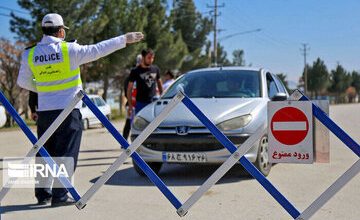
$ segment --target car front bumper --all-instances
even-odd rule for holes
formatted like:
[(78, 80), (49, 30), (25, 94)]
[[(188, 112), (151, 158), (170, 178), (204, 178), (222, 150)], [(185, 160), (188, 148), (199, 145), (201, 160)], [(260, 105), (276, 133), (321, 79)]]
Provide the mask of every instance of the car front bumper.
[[(177, 135), (175, 136), (171, 134), (151, 134), (137, 150), (137, 151), (144, 160), (149, 162), (190, 163), (223, 163), (230, 156), (230, 152), (211, 134), (199, 134)], [(231, 135), (227, 135), (228, 139), (237, 147), (241, 147), (241, 144), (245, 142), (250, 135), (246, 134), (233, 134)], [(257, 141), (252, 148), (247, 152), (245, 156), (249, 161), (254, 162), (256, 161), (257, 153), (259, 144)], [(132, 142), (137, 136), (132, 134), (131, 138)], [(201, 156), (200, 160), (196, 159)]]

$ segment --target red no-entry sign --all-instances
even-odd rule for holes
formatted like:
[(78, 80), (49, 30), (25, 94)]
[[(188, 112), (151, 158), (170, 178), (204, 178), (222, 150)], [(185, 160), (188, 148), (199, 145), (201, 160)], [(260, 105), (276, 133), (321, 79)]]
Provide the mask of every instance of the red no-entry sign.
[(269, 156), (270, 162), (277, 163), (285, 162), (290, 163), (313, 163), (313, 143), (312, 120), (312, 106), (310, 102), (296, 101), (284, 101), (280, 102), (268, 102), (268, 118)]
[(309, 130), (309, 123), (307, 118), (303, 111), (297, 108), (293, 107), (284, 107), (277, 111), (273, 116), (271, 120), (271, 131), (275, 138), (277, 140), (281, 143), (287, 145), (294, 145), (299, 143), (304, 140)]

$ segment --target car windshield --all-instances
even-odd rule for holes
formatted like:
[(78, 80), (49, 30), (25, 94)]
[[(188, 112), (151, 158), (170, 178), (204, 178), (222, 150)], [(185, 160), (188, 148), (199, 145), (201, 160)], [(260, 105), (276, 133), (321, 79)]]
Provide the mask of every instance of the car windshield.
[(258, 71), (244, 70), (218, 70), (214, 71), (210, 71), (192, 72), (184, 75), (174, 83), (171, 86), (163, 96), (162, 98), (171, 98), (180, 90), (184, 91), (187, 96), (191, 98), (245, 98), (260, 97), (260, 74)]

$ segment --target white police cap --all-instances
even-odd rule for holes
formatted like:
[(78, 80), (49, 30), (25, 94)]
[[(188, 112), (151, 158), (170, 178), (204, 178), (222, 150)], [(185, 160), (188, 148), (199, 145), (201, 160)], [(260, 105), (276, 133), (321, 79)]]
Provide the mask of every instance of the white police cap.
[(42, 20), (42, 27), (57, 27), (61, 26), (67, 29), (69, 29), (68, 27), (64, 25), (63, 19), (61, 15), (55, 13), (51, 13), (46, 15), (45, 15)]

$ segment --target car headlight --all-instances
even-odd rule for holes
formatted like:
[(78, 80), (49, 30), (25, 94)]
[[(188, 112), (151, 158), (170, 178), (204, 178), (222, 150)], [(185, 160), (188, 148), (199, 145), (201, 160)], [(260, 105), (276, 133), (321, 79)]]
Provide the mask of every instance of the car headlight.
[(218, 124), (217, 126), (220, 130), (225, 131), (237, 129), (241, 128), (247, 125), (252, 119), (252, 117), (249, 113), (248, 115), (244, 115), (239, 117), (233, 118), (231, 119)]
[(149, 123), (149, 122), (142, 118), (143, 117), (136, 116), (134, 119), (133, 124), (133, 128), (140, 131), (144, 130)]

